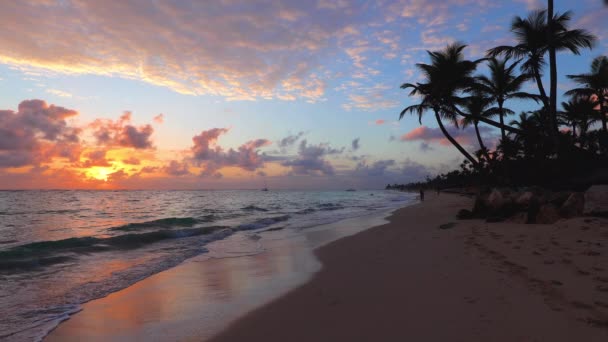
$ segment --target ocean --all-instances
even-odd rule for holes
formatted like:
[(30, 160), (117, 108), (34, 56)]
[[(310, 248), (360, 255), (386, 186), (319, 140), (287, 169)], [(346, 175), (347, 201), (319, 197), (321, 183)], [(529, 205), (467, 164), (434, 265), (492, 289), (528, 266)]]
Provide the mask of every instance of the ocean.
[(415, 200), (411, 194), (388, 191), (279, 191), (235, 190), (231, 191), (0, 191), (0, 339), (13, 340), (40, 340), (61, 322), (80, 310), (82, 304), (127, 287), (147, 277), (175, 266), (190, 258), (204, 254), (210, 258), (233, 258), (265, 252), (264, 237), (280, 231), (285, 236), (293, 236), (312, 228), (344, 219), (368, 215), (404, 206)]

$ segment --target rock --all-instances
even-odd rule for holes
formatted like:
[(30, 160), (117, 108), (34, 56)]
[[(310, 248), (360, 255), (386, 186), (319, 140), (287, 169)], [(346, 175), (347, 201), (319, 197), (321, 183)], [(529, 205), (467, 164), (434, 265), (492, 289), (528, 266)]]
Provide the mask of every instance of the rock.
[(555, 206), (560, 207), (565, 203), (568, 198), (569, 198), (570, 194), (569, 192), (555, 192), (549, 194), (548, 202), (555, 205)]
[(457, 214), (457, 218), (463, 220), (469, 219), (473, 219), (474, 217), (474, 215), (472, 211), (465, 209), (461, 209)]
[(486, 200), (480, 195), (477, 195), (475, 199), (473, 210), (472, 212), (474, 217), (484, 218), (486, 217), (488, 212), (488, 208), (486, 204)]
[(516, 200), (515, 198), (515, 203), (520, 206), (527, 207), (534, 196), (534, 194), (530, 191), (526, 191), (518, 196)]
[(584, 208), (584, 196), (582, 193), (572, 192), (569, 196), (565, 202), (562, 205), (559, 211), (559, 213), (562, 217), (569, 218), (582, 215)]
[(584, 209), (583, 213), (586, 215), (604, 216), (608, 216), (608, 185), (593, 185), (585, 192), (584, 197)]
[(515, 223), (522, 224), (526, 223), (527, 219), (527, 214), (524, 212), (518, 212), (516, 213), (507, 219), (509, 220), (507, 221)]
[(541, 204), (539, 200), (536, 196), (534, 196), (530, 199), (527, 212), (527, 219), (526, 223), (531, 224), (536, 223), (537, 216), (540, 210)]
[(504, 197), (502, 193), (498, 190), (497, 189), (493, 189), (487, 199), (487, 205), (490, 209), (495, 210), (496, 210), (502, 207), (505, 203), (506, 202)]
[(550, 224), (554, 223), (560, 219), (560, 216), (557, 207), (552, 204), (548, 203), (540, 206), (540, 208), (536, 217), (536, 223), (541, 224)]

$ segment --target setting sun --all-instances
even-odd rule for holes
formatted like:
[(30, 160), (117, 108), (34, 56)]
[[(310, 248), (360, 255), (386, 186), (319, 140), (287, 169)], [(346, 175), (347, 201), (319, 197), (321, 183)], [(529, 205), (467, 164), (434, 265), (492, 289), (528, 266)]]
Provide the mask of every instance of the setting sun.
[(106, 182), (108, 181), (108, 177), (112, 172), (113, 171), (109, 168), (105, 167), (90, 167), (86, 172), (87, 176), (94, 179), (99, 180)]

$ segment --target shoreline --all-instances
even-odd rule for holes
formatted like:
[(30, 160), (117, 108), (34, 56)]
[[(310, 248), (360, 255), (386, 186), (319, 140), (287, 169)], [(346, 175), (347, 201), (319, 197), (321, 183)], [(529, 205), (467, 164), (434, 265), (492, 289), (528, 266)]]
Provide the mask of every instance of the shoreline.
[[(450, 340), (535, 341), (605, 341), (608, 337), (608, 270), (601, 265), (608, 265), (608, 219), (576, 217), (553, 225), (527, 225), (508, 222), (489, 224), (479, 220), (456, 221), (455, 215), (459, 209), (471, 207), (471, 199), (459, 195), (427, 193), (427, 201), (393, 210), (384, 223), (335, 240), (316, 249), (301, 260), (319, 260), (309, 266), (307, 275), (263, 300), (235, 308), (242, 312), (212, 333), (201, 327), (201, 306), (183, 309), (191, 304), (184, 300), (208, 289), (192, 279), (205, 263), (187, 262), (104, 298), (85, 304), (85, 309), (62, 324), (47, 336), (48, 341), (79, 340), (84, 336), (99, 340), (130, 340), (134, 335), (112, 333), (113, 330), (138, 326), (146, 339), (194, 341), (227, 341), (256, 340), (272, 341), (413, 340), (436, 341)], [(158, 305), (150, 307), (146, 293), (153, 297), (174, 296), (165, 317), (145, 315), (146, 310), (159, 310)], [(297, 248), (283, 251), (279, 258), (303, 254)], [(260, 260), (258, 256), (213, 261), (221, 263), (230, 260)], [(247, 284), (248, 279), (238, 278), (231, 285)], [(251, 267), (260, 264), (248, 263), (239, 267)], [(225, 277), (217, 277), (213, 281), (226, 281)], [(359, 217), (350, 221), (355, 225)], [(107, 315), (118, 316), (108, 320)]]
[[(189, 259), (174, 267), (155, 274), (125, 288), (100, 298), (82, 304), (81, 310), (62, 322), (44, 337), (44, 341), (112, 340), (154, 339), (159, 340), (197, 340), (209, 338), (243, 315), (243, 310), (248, 312), (264, 305), (308, 281), (322, 267), (313, 251), (319, 247), (331, 242), (383, 224), (392, 213), (404, 207), (399, 207), (344, 219), (308, 228), (296, 233), (288, 230), (271, 231), (264, 234), (262, 241), (266, 251), (246, 255), (211, 257), (206, 253)], [(221, 248), (225, 240), (219, 240), (210, 244), (208, 249)], [(226, 239), (245, 239), (246, 234), (235, 234)], [(128, 312), (130, 317), (124, 317), (124, 312)], [(201, 326), (201, 319), (206, 322)]]
[(426, 202), (400, 209), (388, 218), (389, 223), (333, 242), (314, 251), (324, 266), (310, 281), (269, 304), (250, 312), (210, 340), (213, 341), (263, 340), (268, 341), (373, 341), (411, 340), (416, 341), (483, 341), (606, 341), (608, 333), (608, 271), (599, 265), (607, 265), (608, 220), (595, 218), (576, 218), (553, 225), (527, 225), (511, 223), (489, 224), (479, 220), (457, 221), (454, 216), (459, 209), (470, 207), (472, 200), (456, 195), (428, 196)]

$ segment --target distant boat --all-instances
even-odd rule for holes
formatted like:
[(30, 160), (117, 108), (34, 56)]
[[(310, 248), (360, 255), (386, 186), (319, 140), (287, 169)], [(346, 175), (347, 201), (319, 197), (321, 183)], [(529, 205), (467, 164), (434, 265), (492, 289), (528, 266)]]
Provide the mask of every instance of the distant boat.
[(344, 190), (348, 192), (352, 192), (356, 191), (356, 189), (350, 188), (348, 189)]
[(267, 183), (268, 182), (264, 181), (264, 187), (260, 190), (263, 191), (269, 191), (268, 186), (267, 188)]

